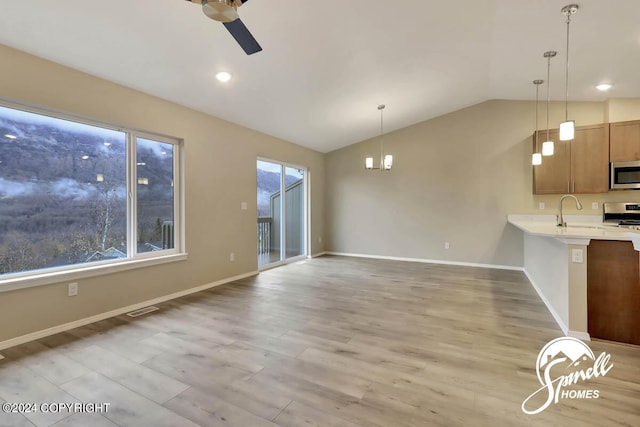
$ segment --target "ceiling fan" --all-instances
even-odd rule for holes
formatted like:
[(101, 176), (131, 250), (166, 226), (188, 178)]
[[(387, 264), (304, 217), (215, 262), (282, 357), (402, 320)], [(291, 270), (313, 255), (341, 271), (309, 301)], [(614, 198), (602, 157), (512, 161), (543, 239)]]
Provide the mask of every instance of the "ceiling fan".
[(237, 12), (237, 8), (249, 0), (185, 0), (194, 3), (201, 4), (205, 15), (210, 18), (216, 21), (222, 22), (227, 29), (246, 53), (248, 55), (256, 53), (262, 50), (261, 46), (258, 43), (241, 20)]

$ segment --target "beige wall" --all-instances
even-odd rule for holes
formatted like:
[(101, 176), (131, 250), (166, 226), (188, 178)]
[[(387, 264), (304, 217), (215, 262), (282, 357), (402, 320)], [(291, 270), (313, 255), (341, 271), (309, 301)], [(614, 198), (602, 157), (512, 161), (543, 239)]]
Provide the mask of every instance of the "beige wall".
[[(66, 297), (66, 282), (16, 291), (0, 293), (0, 341), (176, 292), (256, 270), (256, 157), (260, 156), (310, 167), (311, 176), (312, 224), (312, 253), (324, 250), (318, 239), (323, 235), (324, 159), (322, 154), (194, 111), (26, 54), (0, 45), (0, 97), (60, 110), (126, 126), (184, 138), (186, 201), (186, 237), (188, 260), (93, 278), (79, 281), (79, 297)], [(241, 201), (248, 201), (248, 211), (240, 211)], [(229, 252), (235, 252), (236, 262), (229, 262)]]
[(605, 118), (607, 122), (620, 122), (640, 119), (640, 98), (613, 98), (606, 101), (606, 114)]
[[(493, 100), (486, 102), (399, 130), (384, 136), (386, 152), (394, 154), (394, 167), (390, 172), (364, 171), (364, 157), (379, 155), (379, 139), (375, 138), (329, 153), (326, 158), (326, 215), (328, 251), (513, 266), (523, 266), (523, 233), (506, 223), (508, 213), (556, 213), (558, 196), (532, 196), (531, 136), (535, 125), (534, 102)], [(578, 126), (605, 122), (606, 103), (585, 102), (570, 104), (570, 114)], [(590, 209), (593, 201), (640, 201), (640, 192), (625, 192), (579, 196), (585, 203), (583, 214), (601, 214)], [(564, 119), (564, 103), (552, 103), (550, 127), (556, 127)], [(545, 127), (545, 108), (540, 105), (540, 128)], [(390, 124), (394, 118), (391, 105), (384, 119)], [(545, 202), (546, 209), (541, 212), (538, 208), (539, 202)], [(568, 202), (566, 211), (575, 213)], [(450, 242), (450, 249), (444, 249), (444, 242)]]

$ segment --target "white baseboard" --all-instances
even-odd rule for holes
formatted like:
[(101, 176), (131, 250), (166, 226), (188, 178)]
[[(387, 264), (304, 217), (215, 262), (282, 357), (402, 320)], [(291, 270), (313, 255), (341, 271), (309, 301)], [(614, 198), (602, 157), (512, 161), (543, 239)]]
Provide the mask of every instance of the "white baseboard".
[(590, 336), (588, 333), (584, 332), (580, 332), (569, 330), (567, 334), (570, 337), (579, 339), (583, 341), (591, 341)]
[(224, 279), (203, 285), (156, 298), (131, 305), (67, 323), (31, 333), (0, 342), (0, 350), (12, 347), (42, 338), (99, 321), (120, 315), (152, 305), (157, 304), (195, 293), (238, 280), (257, 275), (258, 270)]
[(448, 265), (485, 268), (518, 271), (524, 271), (523, 267), (500, 265), (487, 264), (440, 260), (413, 258), (404, 257), (384, 256), (364, 254), (346, 253), (326, 251), (322, 254), (329, 255), (365, 258), (400, 261), (424, 263)]
[(313, 254), (308, 258), (315, 258), (323, 256), (329, 254), (328, 252), (324, 251), (323, 252), (315, 253), (317, 254)]
[(524, 272), (529, 281), (553, 317), (565, 336), (569, 336), (569, 329), (567, 325), (563, 322), (560, 316), (553, 307), (541, 291), (540, 289), (532, 278), (527, 271), (523, 269)]

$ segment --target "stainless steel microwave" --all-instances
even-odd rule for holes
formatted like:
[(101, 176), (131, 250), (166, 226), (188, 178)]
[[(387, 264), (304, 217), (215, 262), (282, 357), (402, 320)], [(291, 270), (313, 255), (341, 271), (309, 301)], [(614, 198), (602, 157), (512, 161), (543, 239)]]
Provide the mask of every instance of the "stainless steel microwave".
[(631, 161), (627, 162), (611, 162), (610, 188), (613, 190), (618, 189), (640, 189), (640, 161)]

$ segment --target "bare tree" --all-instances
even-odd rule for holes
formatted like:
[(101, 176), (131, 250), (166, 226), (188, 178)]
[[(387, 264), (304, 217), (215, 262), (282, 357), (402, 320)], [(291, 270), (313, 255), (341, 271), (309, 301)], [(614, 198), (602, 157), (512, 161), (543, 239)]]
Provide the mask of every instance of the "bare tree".
[(35, 269), (42, 267), (43, 261), (36, 251), (34, 246), (27, 236), (21, 233), (14, 232), (6, 237), (4, 245), (0, 249), (0, 272), (5, 273), (18, 272)]
[(114, 184), (110, 182), (104, 182), (100, 190), (100, 194), (96, 202), (95, 211), (95, 219), (98, 235), (98, 244), (101, 250), (103, 251), (107, 249), (107, 243), (112, 227), (117, 215), (118, 199), (117, 190)]

